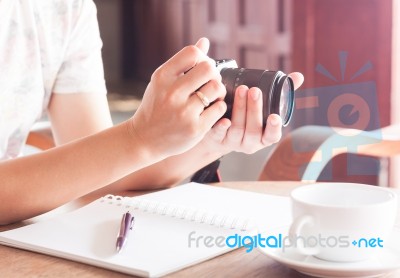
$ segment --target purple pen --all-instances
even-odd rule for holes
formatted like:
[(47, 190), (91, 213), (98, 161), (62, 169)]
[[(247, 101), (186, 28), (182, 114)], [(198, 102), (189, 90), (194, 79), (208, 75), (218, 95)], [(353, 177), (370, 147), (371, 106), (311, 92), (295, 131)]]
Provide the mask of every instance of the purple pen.
[(125, 246), (128, 239), (129, 234), (130, 230), (132, 230), (134, 223), (134, 217), (128, 210), (123, 216), (121, 221), (120, 228), (117, 239), (116, 244), (116, 249), (119, 254), (124, 246)]

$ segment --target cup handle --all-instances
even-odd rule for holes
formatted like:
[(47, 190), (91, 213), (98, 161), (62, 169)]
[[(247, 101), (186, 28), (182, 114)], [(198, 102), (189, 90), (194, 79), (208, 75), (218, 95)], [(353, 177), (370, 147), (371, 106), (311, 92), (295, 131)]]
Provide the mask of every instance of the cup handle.
[(295, 248), (299, 252), (305, 255), (315, 255), (319, 253), (319, 251), (318, 247), (307, 247), (308, 237), (310, 235), (303, 235), (302, 231), (305, 225), (315, 225), (314, 218), (309, 215), (303, 215), (298, 217), (297, 217), (293, 223), (291, 225), (289, 231), (289, 237), (291, 242), (291, 246)]

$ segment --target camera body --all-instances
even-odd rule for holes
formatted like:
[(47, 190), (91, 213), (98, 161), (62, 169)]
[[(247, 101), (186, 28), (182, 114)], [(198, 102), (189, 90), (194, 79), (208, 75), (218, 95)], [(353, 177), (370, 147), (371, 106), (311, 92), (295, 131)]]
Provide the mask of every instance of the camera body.
[(253, 87), (258, 87), (262, 91), (263, 105), (263, 123), (265, 128), (267, 118), (271, 114), (279, 114), (282, 118), (283, 126), (287, 126), (292, 116), (294, 105), (294, 87), (292, 79), (287, 75), (280, 71), (273, 71), (257, 69), (238, 68), (236, 61), (232, 59), (224, 59), (222, 60), (216, 60), (216, 66), (219, 70), (222, 78), (222, 81), (226, 88), (227, 92), (225, 99), (227, 106), (227, 111), (224, 117), (231, 118), (234, 99), (237, 87), (241, 85), (245, 85), (250, 88)]

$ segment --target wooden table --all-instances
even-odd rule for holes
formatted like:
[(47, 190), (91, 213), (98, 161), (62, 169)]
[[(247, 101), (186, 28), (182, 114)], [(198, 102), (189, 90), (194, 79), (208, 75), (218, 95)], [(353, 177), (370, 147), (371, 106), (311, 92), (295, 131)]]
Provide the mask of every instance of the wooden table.
[[(79, 277), (83, 278), (96, 277), (132, 277), (127, 275), (63, 259), (3, 246), (0, 245), (0, 277)], [(306, 276), (276, 262), (259, 252), (251, 252), (247, 254), (243, 248), (233, 251), (213, 259), (182, 270), (166, 277), (306, 277)], [(298, 182), (228, 182), (218, 184), (218, 186), (233, 188), (276, 195), (287, 196), (292, 189), (302, 184)], [(87, 203), (95, 199), (100, 196), (92, 196), (81, 199), (77, 202), (69, 204), (64, 208), (70, 209)], [(40, 217), (26, 222), (0, 227), (1, 231), (7, 230), (36, 221), (40, 221)], [(385, 276), (386, 277), (400, 277), (400, 270)], [(398, 213), (397, 224), (400, 228), (400, 213)], [(135, 195), (139, 193), (130, 192), (129, 195)], [(50, 215), (46, 215), (42, 217), (47, 217)]]

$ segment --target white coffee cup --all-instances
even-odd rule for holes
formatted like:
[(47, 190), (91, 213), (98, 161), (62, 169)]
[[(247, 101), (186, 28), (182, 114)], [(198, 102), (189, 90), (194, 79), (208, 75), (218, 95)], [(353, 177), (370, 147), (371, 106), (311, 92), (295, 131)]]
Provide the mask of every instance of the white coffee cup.
[(339, 262), (353, 262), (368, 259), (374, 253), (384, 248), (395, 222), (397, 209), (397, 195), (388, 189), (376, 186), (351, 183), (318, 183), (320, 184), (307, 185), (294, 189), (291, 194), (293, 221), (289, 233), (291, 245), (297, 251), (306, 255), (312, 255), (320, 259)]

